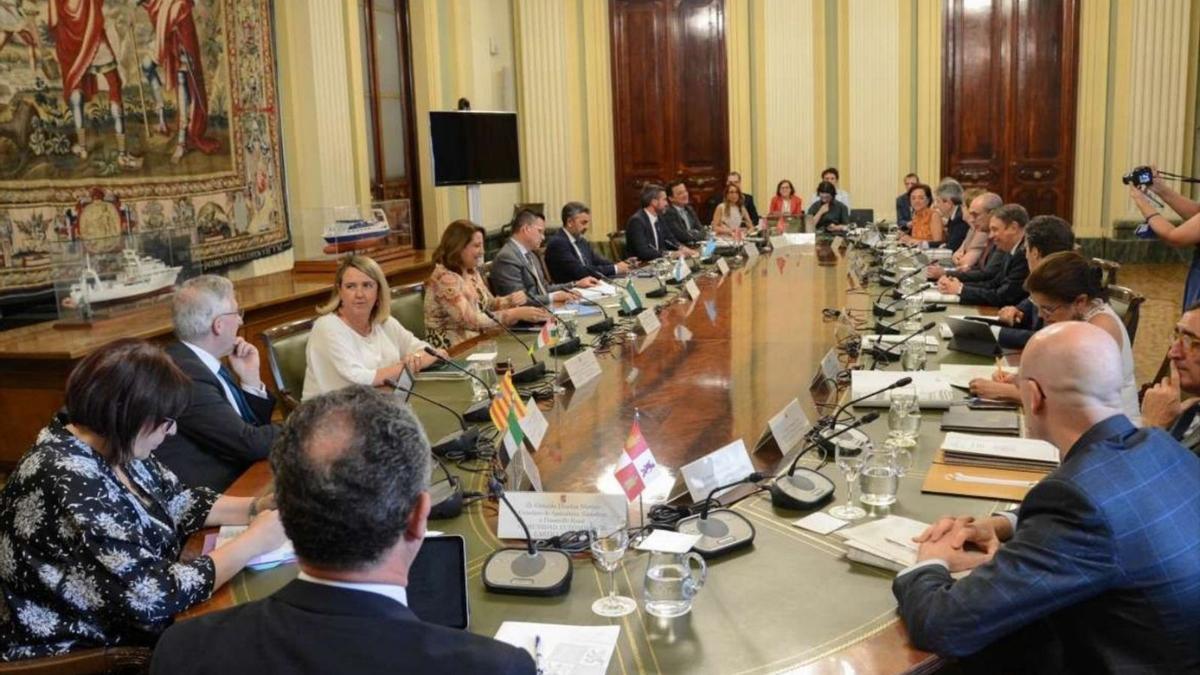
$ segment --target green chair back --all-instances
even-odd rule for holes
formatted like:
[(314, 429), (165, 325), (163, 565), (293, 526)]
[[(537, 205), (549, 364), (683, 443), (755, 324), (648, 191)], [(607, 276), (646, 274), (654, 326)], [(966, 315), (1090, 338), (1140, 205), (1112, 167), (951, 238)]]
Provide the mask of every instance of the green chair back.
[(390, 313), (403, 326), (420, 339), (424, 340), (427, 335), (424, 316), (424, 285), (419, 283), (391, 289)]
[(266, 347), (269, 364), (276, 388), (287, 413), (298, 406), (302, 395), (307, 364), (306, 355), (307, 344), (315, 317), (291, 322), (265, 330), (261, 336)]
[(626, 240), (624, 231), (613, 232), (608, 235), (609, 241), (609, 246), (613, 261), (620, 261), (626, 259)]

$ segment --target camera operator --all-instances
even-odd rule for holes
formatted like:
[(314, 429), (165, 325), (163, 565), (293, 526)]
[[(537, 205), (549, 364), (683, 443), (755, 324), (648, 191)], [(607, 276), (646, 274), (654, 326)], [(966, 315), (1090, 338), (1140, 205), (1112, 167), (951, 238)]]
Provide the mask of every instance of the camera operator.
[[(1123, 178), (1123, 182), (1130, 185), (1130, 195), (1135, 205), (1141, 213), (1153, 234), (1173, 247), (1195, 247), (1185, 286), (1183, 308), (1189, 307), (1200, 299), (1200, 204), (1184, 196), (1166, 184), (1157, 168), (1151, 167), (1138, 167)], [(1185, 220), (1182, 224), (1175, 226), (1158, 211), (1146, 192), (1153, 192)]]

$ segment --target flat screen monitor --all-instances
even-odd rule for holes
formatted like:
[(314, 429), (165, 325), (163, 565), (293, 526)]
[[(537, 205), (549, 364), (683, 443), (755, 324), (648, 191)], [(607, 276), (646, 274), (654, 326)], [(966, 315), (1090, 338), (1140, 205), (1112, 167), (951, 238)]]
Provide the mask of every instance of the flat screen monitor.
[(514, 183), (520, 181), (520, 169), (516, 112), (430, 111), (430, 117), (435, 186), (497, 183)]

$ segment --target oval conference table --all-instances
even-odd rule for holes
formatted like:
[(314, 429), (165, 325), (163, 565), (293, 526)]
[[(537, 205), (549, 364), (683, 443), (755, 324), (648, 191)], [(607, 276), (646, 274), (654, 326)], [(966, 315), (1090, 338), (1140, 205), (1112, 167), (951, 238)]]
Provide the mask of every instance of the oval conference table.
[[(546, 492), (621, 493), (613, 472), (636, 410), (643, 434), (667, 477), (650, 483), (645, 506), (686, 493), (678, 468), (740, 438), (745, 441), (757, 470), (778, 471), (782, 454), (774, 442), (764, 438), (768, 421), (795, 397), (813, 421), (845, 392), (814, 392), (810, 387), (822, 357), (835, 345), (837, 324), (823, 315), (824, 308), (853, 309), (865, 317), (877, 291), (854, 284), (847, 259), (863, 253), (826, 243), (777, 249), (721, 277), (713, 266), (696, 275), (700, 299), (686, 302), (679, 286), (659, 302), (661, 329), (623, 342), (600, 351), (601, 374), (584, 387), (568, 391), (541, 405), (550, 427), (535, 457)], [(640, 608), (647, 554), (630, 549), (616, 575), (619, 592), (640, 600), (637, 613), (610, 620), (591, 613), (590, 604), (608, 590), (607, 579), (586, 556), (576, 557), (571, 591), (557, 598), (530, 598), (487, 593), (479, 576), (485, 558), (496, 548), (520, 543), (496, 538), (496, 501), (480, 500), (455, 519), (430, 522), (430, 528), (466, 538), (471, 631), (492, 636), (504, 620), (586, 625), (620, 625), (620, 636), (608, 673), (910, 673), (935, 671), (943, 662), (910, 645), (890, 590), (893, 573), (845, 560), (846, 547), (835, 535), (821, 536), (790, 524), (806, 512), (774, 509), (766, 492), (739, 501), (734, 508), (752, 522), (758, 534), (753, 546), (709, 562), (708, 578), (689, 615), (669, 620), (654, 618)], [(947, 513), (984, 515), (1002, 506), (1001, 502), (922, 493), (920, 487), (943, 435), (938, 429), (939, 412), (926, 412), (912, 469), (900, 480), (899, 499), (889, 512), (928, 522)], [(180, 620), (267, 596), (296, 576), (295, 564), (264, 571), (244, 571)], [(471, 387), (467, 381), (420, 381), (416, 390), (461, 411), (471, 402)], [(434, 440), (458, 427), (450, 414), (415, 399), (412, 405)], [(245, 495), (264, 490), (271, 476), (262, 462), (239, 479), (228, 492)], [(818, 469), (836, 484), (835, 503), (845, 499), (846, 483), (832, 462), (822, 467), (810, 452), (800, 465)], [(984, 359), (947, 351), (944, 344), (929, 359), (929, 370), (941, 363), (987, 363)], [(488, 336), (518, 366), (528, 354), (511, 336)], [(487, 492), (484, 474), (451, 467), (472, 491)], [(885, 416), (862, 429), (878, 443), (887, 436)], [(635, 280), (643, 294), (657, 285), (651, 279)], [(201, 549), (201, 534), (187, 547), (192, 556)], [(616, 300), (603, 301), (615, 316)], [(581, 328), (600, 317), (590, 316), (579, 323)], [(470, 352), (472, 342), (455, 353)], [(543, 350), (539, 357), (555, 363)]]

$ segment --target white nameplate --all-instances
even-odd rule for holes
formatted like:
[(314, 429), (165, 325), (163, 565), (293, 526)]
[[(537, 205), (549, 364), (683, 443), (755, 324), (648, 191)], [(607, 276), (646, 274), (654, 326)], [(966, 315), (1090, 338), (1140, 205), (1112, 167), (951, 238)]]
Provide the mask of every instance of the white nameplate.
[(835, 380), (840, 370), (840, 365), (836, 348), (831, 348), (822, 359), (821, 364), (821, 373), (823, 377), (828, 380)]
[(800, 442), (811, 427), (809, 420), (803, 411), (798, 400), (794, 398), (780, 412), (769, 420), (768, 425), (782, 453), (786, 453)]
[(693, 501), (698, 502), (706, 498), (714, 488), (744, 478), (754, 471), (743, 440), (740, 439), (682, 467), (681, 471)]
[(644, 333), (648, 335), (656, 331), (661, 327), (661, 323), (657, 316), (657, 313), (652, 309), (648, 309), (636, 315), (638, 322)]
[(753, 243), (746, 243), (743, 247), (748, 262), (753, 262), (760, 256), (757, 246)]
[(548, 429), (548, 421), (535, 403), (535, 400), (531, 397), (526, 403), (526, 417), (520, 421), (521, 428), (529, 440), (531, 445), (534, 450), (538, 449)]
[(589, 349), (569, 359), (564, 365), (568, 376), (573, 386), (577, 388), (586, 384), (600, 374), (601, 370), (600, 366), (593, 350)]
[(716, 264), (719, 271), (722, 277), (726, 276), (730, 272), (730, 268), (728, 263), (724, 257), (719, 257)]
[(700, 296), (700, 290), (693, 279), (689, 279), (685, 284), (685, 289), (693, 302), (694, 301), (698, 300)]
[[(519, 492), (507, 492), (506, 496), (528, 526), (532, 537), (536, 539), (546, 539), (569, 531), (594, 530), (600, 532), (610, 532), (626, 523), (627, 517), (626, 497), (621, 494)], [(506, 504), (501, 499), (497, 527), (497, 536), (502, 539), (525, 539), (524, 532)]]

